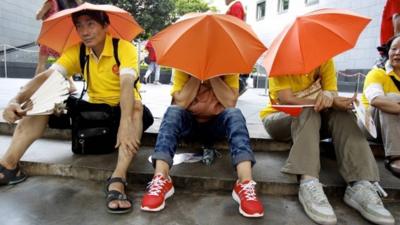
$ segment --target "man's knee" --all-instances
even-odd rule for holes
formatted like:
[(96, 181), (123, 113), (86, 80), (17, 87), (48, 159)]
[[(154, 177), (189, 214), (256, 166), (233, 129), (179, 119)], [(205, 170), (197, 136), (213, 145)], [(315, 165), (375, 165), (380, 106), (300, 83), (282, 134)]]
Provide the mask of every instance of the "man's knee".
[(42, 136), (46, 126), (48, 122), (48, 116), (34, 116), (32, 117), (25, 117), (19, 121), (19, 122), (15, 130), (15, 133), (18, 133), (19, 136), (23, 138), (36, 139), (40, 138)]
[(182, 107), (176, 105), (172, 105), (168, 107), (163, 117), (163, 121), (171, 123), (171, 122), (176, 123), (174, 122), (179, 122), (184, 121), (185, 117), (186, 119), (186, 114), (189, 113), (187, 110)]
[(313, 109), (315, 108), (306, 107), (308, 108), (303, 108), (300, 114), (300, 116), (296, 117), (295, 118), (295, 119), (302, 120), (316, 120), (320, 121), (321, 120), (321, 116), (320, 112), (317, 112)]
[(244, 118), (244, 117), (240, 109), (236, 108), (226, 108), (223, 112), (226, 116), (231, 117), (236, 117), (245, 119)]

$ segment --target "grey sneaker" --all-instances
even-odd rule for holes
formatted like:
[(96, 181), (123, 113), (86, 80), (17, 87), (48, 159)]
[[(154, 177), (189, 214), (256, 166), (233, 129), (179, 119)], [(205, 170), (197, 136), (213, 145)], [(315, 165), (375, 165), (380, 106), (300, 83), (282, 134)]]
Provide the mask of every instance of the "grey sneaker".
[(379, 195), (378, 194), (379, 190), (373, 185), (367, 181), (358, 181), (352, 186), (349, 185), (346, 190), (344, 198), (344, 202), (361, 213), (362, 216), (368, 220), (374, 223), (384, 225), (390, 225), (395, 224), (395, 220), (391, 214), (384, 206)]
[(299, 200), (303, 207), (307, 215), (314, 221), (319, 224), (327, 225), (336, 224), (337, 220), (336, 216), (326, 196), (323, 191), (322, 184), (317, 180), (314, 180), (301, 184), (300, 183), (299, 194)]

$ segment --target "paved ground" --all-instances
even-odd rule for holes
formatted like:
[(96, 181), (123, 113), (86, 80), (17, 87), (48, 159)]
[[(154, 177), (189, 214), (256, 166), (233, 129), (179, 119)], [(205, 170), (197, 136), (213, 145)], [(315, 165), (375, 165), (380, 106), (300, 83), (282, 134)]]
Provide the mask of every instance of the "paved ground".
[[(250, 219), (240, 216), (238, 212), (238, 206), (231, 197), (230, 192), (204, 193), (191, 193), (178, 189), (173, 197), (167, 201), (166, 208), (160, 213), (149, 213), (140, 211), (140, 202), (143, 192), (141, 187), (129, 187), (129, 193), (134, 199), (134, 209), (132, 213), (124, 215), (111, 215), (106, 212), (104, 196), (102, 183), (54, 177), (34, 177), (19, 185), (8, 187), (0, 187), (0, 219), (2, 225), (100, 225), (120, 224), (185, 225), (242, 225), (247, 224), (300, 225), (310, 225), (315, 224), (307, 218), (295, 197), (261, 196), (265, 209), (265, 216), (260, 219)], [(348, 207), (338, 198), (330, 199), (338, 218), (338, 224), (359, 225), (369, 224), (356, 212)], [(400, 206), (399, 202), (385, 203), (391, 211), (395, 213), (395, 217), (400, 220)], [(35, 194), (31, 194), (34, 189)]]

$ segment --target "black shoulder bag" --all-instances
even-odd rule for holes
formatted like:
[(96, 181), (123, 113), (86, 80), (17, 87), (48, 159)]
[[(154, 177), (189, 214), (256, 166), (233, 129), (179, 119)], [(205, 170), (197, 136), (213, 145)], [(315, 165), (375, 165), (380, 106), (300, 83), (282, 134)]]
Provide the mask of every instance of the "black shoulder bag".
[[(86, 66), (86, 77), (87, 81), (84, 80), (84, 87), (80, 96), (79, 99), (72, 99), (70, 103), (71, 107), (70, 114), (72, 121), (72, 151), (76, 154), (103, 154), (110, 153), (116, 150), (115, 147), (120, 118), (120, 106), (116, 106), (112, 107), (107, 104), (94, 104), (81, 100), (87, 91), (90, 80), (89, 67), (89, 59), (85, 51), (86, 51), (85, 46), (81, 43), (80, 50), (80, 60), (81, 72), (83, 73)], [(150, 110), (145, 106), (143, 104), (143, 132), (152, 125), (154, 120)], [(118, 44), (119, 40), (113, 38), (114, 57), (118, 67), (120, 63), (118, 56)], [(136, 89), (138, 80), (136, 79), (134, 85)]]

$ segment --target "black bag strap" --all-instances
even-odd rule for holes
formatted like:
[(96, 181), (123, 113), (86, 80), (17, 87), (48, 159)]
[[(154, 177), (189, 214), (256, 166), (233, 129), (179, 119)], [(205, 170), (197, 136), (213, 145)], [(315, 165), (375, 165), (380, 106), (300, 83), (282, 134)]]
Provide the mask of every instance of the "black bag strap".
[(394, 76), (390, 76), (391, 79), (397, 88), (399, 92), (400, 90), (400, 81), (397, 80)]

